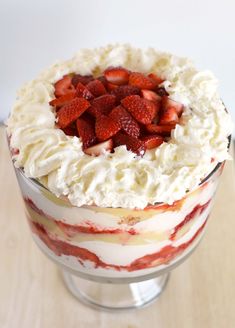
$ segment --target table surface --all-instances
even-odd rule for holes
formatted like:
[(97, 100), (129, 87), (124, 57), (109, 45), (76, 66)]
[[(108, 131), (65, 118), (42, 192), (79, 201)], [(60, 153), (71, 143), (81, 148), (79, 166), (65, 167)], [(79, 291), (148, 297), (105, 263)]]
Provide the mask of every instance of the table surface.
[(185, 262), (173, 271), (166, 289), (160, 298), (149, 307), (136, 311), (115, 314), (99, 312), (88, 308), (78, 302), (67, 290), (64, 285), (59, 271), (56, 266), (43, 255), (33, 242), (25, 218), (23, 205), (7, 149), (3, 126), (0, 130), (0, 182), (2, 186), (2, 191), (0, 199), (0, 224), (2, 235), (0, 242), (0, 257), (1, 261), (0, 274), (0, 328), (88, 328), (92, 327), (113, 328), (146, 328), (150, 327), (173, 328), (230, 328), (235, 327), (235, 240), (234, 236), (235, 228), (235, 184), (233, 162), (227, 162), (221, 180), (217, 196), (217, 200), (208, 224), (207, 231), (203, 240), (194, 254)]

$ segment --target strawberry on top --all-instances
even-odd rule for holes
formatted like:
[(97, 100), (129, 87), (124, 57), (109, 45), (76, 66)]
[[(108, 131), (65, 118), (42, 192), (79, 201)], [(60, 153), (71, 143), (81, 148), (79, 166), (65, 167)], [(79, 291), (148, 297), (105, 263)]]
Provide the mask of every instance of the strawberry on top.
[(83, 151), (88, 155), (97, 156), (106, 151), (112, 152), (114, 148), (121, 145), (125, 145), (127, 149), (142, 157), (147, 149), (153, 149), (161, 145), (163, 142), (168, 140), (172, 130), (179, 121), (183, 111), (183, 105), (169, 98), (169, 95), (161, 84), (164, 80), (154, 73), (145, 74), (138, 72), (133, 72), (122, 67), (108, 67), (101, 76), (95, 77), (91, 75), (87, 75), (73, 74), (65, 76), (54, 84), (55, 90), (55, 99), (51, 100), (49, 104), (55, 108), (58, 126), (69, 136), (79, 136), (83, 145)]

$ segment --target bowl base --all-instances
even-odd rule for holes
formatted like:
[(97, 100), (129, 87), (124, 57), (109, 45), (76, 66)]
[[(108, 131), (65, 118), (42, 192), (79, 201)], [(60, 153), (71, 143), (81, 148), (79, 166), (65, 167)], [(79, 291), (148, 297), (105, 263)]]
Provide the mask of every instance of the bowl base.
[(98, 310), (113, 312), (120, 311), (131, 310), (144, 307), (150, 304), (156, 300), (164, 290), (168, 281), (169, 273), (160, 276), (156, 278), (136, 283), (122, 284), (117, 284), (103, 283), (86, 280), (71, 274), (66, 270), (62, 270), (64, 281), (67, 288), (77, 299), (88, 306)]

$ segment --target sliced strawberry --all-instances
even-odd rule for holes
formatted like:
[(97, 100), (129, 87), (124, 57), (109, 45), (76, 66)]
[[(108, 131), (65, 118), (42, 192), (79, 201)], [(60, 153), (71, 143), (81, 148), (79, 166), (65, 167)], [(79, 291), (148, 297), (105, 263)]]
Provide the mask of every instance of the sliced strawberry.
[(96, 97), (98, 97), (107, 93), (107, 92), (103, 84), (100, 80), (94, 80), (90, 82), (86, 85), (86, 86), (89, 91)]
[(109, 92), (113, 91), (113, 90), (118, 88), (119, 86), (115, 84), (108, 82), (107, 81), (106, 87)]
[(179, 118), (176, 111), (174, 107), (170, 107), (165, 109), (164, 109), (161, 114), (160, 118), (159, 125), (164, 125), (175, 124), (179, 122)]
[(113, 109), (109, 115), (112, 119), (118, 122), (123, 130), (129, 135), (137, 138), (139, 136), (140, 132), (140, 128), (138, 124), (131, 115), (127, 112), (125, 108), (120, 105)]
[(121, 85), (123, 86), (119, 86), (111, 91), (111, 94), (115, 95), (117, 99), (118, 103), (119, 102), (124, 98), (130, 95), (139, 95), (140, 91), (140, 89), (134, 86), (130, 85)]
[(96, 117), (102, 114), (108, 115), (111, 110), (116, 106), (116, 97), (113, 95), (107, 94), (105, 95), (104, 95), (94, 99), (91, 103), (92, 106), (88, 109), (88, 111), (92, 116)]
[(162, 99), (162, 106), (163, 110), (165, 110), (169, 108), (174, 108), (179, 117), (182, 115), (183, 109), (183, 104), (182, 104), (171, 99), (165, 96)]
[(116, 147), (122, 145), (126, 145), (127, 150), (129, 150), (137, 154), (138, 155), (143, 156), (146, 150), (146, 148), (144, 142), (138, 139), (131, 136), (126, 135), (120, 132), (118, 134), (114, 136), (113, 140)]
[(149, 75), (148, 73), (148, 77), (154, 80), (157, 84), (157, 85), (163, 82), (164, 80), (160, 78), (160, 77), (153, 73), (150, 73)]
[(158, 108), (155, 103), (150, 101), (146, 99), (144, 99), (137, 95), (132, 95), (125, 98), (121, 101), (121, 103), (132, 115), (137, 121), (143, 124), (150, 124), (157, 114)]
[(146, 125), (146, 127), (147, 131), (151, 133), (155, 133), (165, 136), (170, 136), (171, 130), (175, 128), (175, 124), (169, 125), (162, 125), (162, 126), (154, 124), (150, 124)]
[(59, 97), (69, 93), (73, 93), (75, 89), (71, 82), (72, 80), (71, 76), (67, 75), (65, 75), (65, 76), (54, 84), (55, 89), (55, 93), (54, 91), (56, 97)]
[(157, 93), (151, 90), (143, 89), (142, 89), (140, 93), (142, 97), (148, 100), (155, 102), (160, 102), (162, 98), (157, 94), (155, 94)]
[(80, 116), (81, 116), (83, 112), (85, 112), (86, 109), (90, 107), (90, 103), (87, 100), (83, 98), (75, 98), (69, 103), (65, 105), (57, 112), (58, 122), (58, 126), (63, 129), (69, 125), (73, 122)]
[(69, 126), (63, 129), (63, 130), (66, 135), (71, 136), (77, 136), (77, 130), (73, 127), (71, 126)]
[(86, 120), (82, 118), (78, 118), (76, 122), (76, 125), (79, 136), (81, 138), (83, 145), (83, 149), (89, 148), (90, 146), (94, 145), (95, 141), (96, 141), (95, 130), (93, 122), (90, 120)]
[(150, 90), (154, 89), (157, 85), (156, 81), (148, 77), (141, 73), (137, 72), (134, 72), (130, 74), (129, 80), (129, 84), (137, 87), (141, 89), (146, 89)]
[(80, 82), (79, 82), (76, 87), (76, 93), (77, 97), (82, 97), (88, 100), (92, 99), (94, 98), (93, 94), (89, 91), (87, 87), (85, 86)]
[(130, 74), (128, 70), (122, 67), (110, 67), (104, 71), (104, 74), (108, 82), (118, 85), (123, 85), (128, 83), (129, 79), (129, 74)]
[(105, 152), (106, 151), (112, 151), (113, 147), (113, 142), (112, 138), (101, 143), (95, 145), (86, 149), (84, 149), (84, 152), (88, 155), (94, 156), (98, 156)]
[(100, 76), (96, 79), (99, 80), (101, 83), (102, 81), (102, 83), (106, 89), (107, 87), (108, 82), (107, 79), (104, 77), (106, 76), (101, 75), (103, 76)]
[(96, 118), (95, 128), (95, 132), (98, 139), (102, 141), (110, 138), (118, 132), (121, 128), (120, 124), (115, 120), (114, 120), (110, 117), (103, 115), (101, 115)]
[(161, 145), (164, 141), (163, 137), (162, 136), (154, 135), (150, 135), (148, 136), (142, 137), (142, 139), (140, 139), (144, 142), (146, 149), (152, 149), (157, 147)]
[(72, 92), (70, 92), (64, 95), (54, 99), (49, 102), (50, 105), (56, 107), (60, 107), (68, 103), (75, 97), (76, 92), (75, 90)]
[(76, 87), (79, 82), (83, 84), (84, 85), (88, 84), (89, 82), (94, 80), (94, 77), (91, 75), (85, 75), (75, 74), (72, 78), (72, 83), (75, 88), (76, 88)]

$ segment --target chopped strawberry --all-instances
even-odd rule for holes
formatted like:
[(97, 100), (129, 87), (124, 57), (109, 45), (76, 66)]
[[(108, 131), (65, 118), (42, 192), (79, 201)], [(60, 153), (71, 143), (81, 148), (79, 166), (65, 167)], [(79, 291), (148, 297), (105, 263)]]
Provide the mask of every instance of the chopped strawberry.
[(149, 75), (148, 73), (148, 77), (154, 80), (155, 82), (156, 80), (157, 85), (163, 82), (164, 80), (160, 78), (160, 77), (153, 73), (150, 73)]
[(56, 82), (54, 86), (55, 88), (55, 92), (54, 92), (56, 97), (58, 97), (62, 96), (71, 92), (72, 94), (74, 91), (74, 87), (71, 82), (72, 80), (71, 76), (67, 75), (66, 74), (63, 78)]
[(129, 135), (137, 138), (139, 136), (140, 132), (140, 128), (138, 124), (131, 115), (127, 112), (125, 108), (120, 105), (119, 106), (113, 109), (109, 115), (112, 119), (118, 122), (123, 130)]
[(75, 90), (72, 92), (70, 92), (64, 95), (54, 99), (49, 102), (50, 105), (56, 107), (60, 107), (68, 103), (75, 97), (76, 92)]
[(157, 147), (161, 145), (164, 141), (163, 137), (162, 136), (154, 135), (148, 135), (150, 136), (145, 136), (140, 139), (144, 142), (146, 149), (152, 149)]
[(108, 82), (107, 81), (106, 87), (109, 92), (112, 92), (112, 90), (117, 89), (119, 86), (115, 84)]
[(104, 74), (108, 82), (118, 85), (123, 85), (128, 83), (129, 79), (129, 74), (130, 74), (128, 70), (122, 67), (109, 67), (111, 68), (107, 68), (104, 72)]
[(108, 82), (104, 75), (101, 76), (100, 76), (96, 79), (99, 80), (101, 83), (102, 81), (102, 83), (106, 89)]
[(98, 139), (102, 141), (106, 140), (110, 138), (118, 132), (121, 128), (120, 124), (115, 120), (114, 120), (110, 117), (103, 115), (101, 115), (96, 118), (95, 128), (95, 132)]
[(63, 130), (66, 135), (71, 136), (77, 136), (77, 131), (73, 126), (69, 126), (63, 129)]
[(114, 95), (106, 94), (107, 95), (103, 95), (94, 99), (91, 103), (92, 106), (88, 109), (88, 111), (92, 116), (96, 117), (102, 114), (108, 115), (111, 110), (116, 106), (116, 98)]
[(141, 73), (137, 72), (134, 72), (130, 74), (129, 80), (129, 84), (137, 87), (141, 89), (146, 89), (150, 90), (154, 89), (157, 85), (156, 81), (148, 77)]
[(86, 86), (89, 91), (96, 97), (98, 97), (107, 93), (107, 92), (103, 84), (100, 80), (94, 80), (90, 82), (86, 85)]
[(146, 74), (138, 72), (131, 72), (125, 68), (121, 67), (110, 67), (105, 70), (101, 76), (95, 78), (91, 75), (70, 74), (65, 76), (54, 84), (56, 100), (55, 98), (48, 103), (55, 108), (57, 117), (58, 125), (67, 135), (80, 137), (83, 147), (84, 152), (89, 155), (98, 156), (105, 151), (113, 151), (113, 143), (117, 146), (122, 145), (126, 145), (127, 149), (139, 155), (143, 156), (146, 150), (156, 148), (170, 136), (172, 130), (178, 122), (183, 110), (183, 105), (173, 100), (168, 98), (169, 94), (161, 84), (164, 80), (154, 73)]
[(155, 133), (165, 136), (170, 136), (171, 130), (175, 128), (175, 124), (169, 125), (162, 125), (162, 126), (154, 124), (150, 124), (146, 125), (146, 127), (147, 131), (151, 133)]
[(170, 107), (165, 109), (164, 109), (161, 114), (160, 118), (159, 125), (164, 125), (175, 124), (179, 122), (179, 118), (176, 111), (174, 107)]
[(122, 145), (126, 145), (127, 150), (129, 150), (137, 154), (138, 155), (143, 156), (146, 150), (146, 148), (144, 142), (134, 137), (126, 135), (120, 132), (118, 134), (114, 136), (114, 142), (116, 147)]
[(76, 87), (79, 82), (83, 84), (84, 85), (88, 84), (89, 82), (94, 80), (94, 77), (91, 75), (85, 75), (75, 74), (72, 78), (72, 83), (75, 88), (76, 88)]
[(94, 98), (93, 94), (89, 91), (87, 87), (85, 86), (80, 82), (79, 82), (76, 87), (76, 93), (77, 97), (82, 97), (88, 100), (92, 99)]
[(98, 156), (105, 152), (106, 151), (112, 151), (113, 147), (113, 142), (112, 138), (101, 143), (95, 145), (91, 147), (85, 149), (84, 152), (88, 155), (94, 156)]
[(79, 136), (81, 138), (83, 145), (83, 149), (85, 149), (91, 147), (96, 141), (95, 131), (93, 122), (90, 120), (86, 120), (82, 118), (78, 118), (76, 122), (76, 125)]
[(75, 98), (69, 103), (65, 105), (59, 110), (57, 114), (58, 120), (58, 126), (63, 129), (69, 125), (73, 122), (80, 116), (81, 116), (83, 112), (85, 112), (86, 109), (90, 107), (90, 104), (86, 99), (82, 98)]
[(148, 100), (155, 102), (160, 102), (162, 98), (157, 94), (155, 94), (157, 93), (151, 90), (143, 89), (142, 89), (140, 93), (142, 97)]
[(162, 99), (162, 106), (163, 110), (165, 110), (169, 108), (174, 108), (176, 112), (179, 117), (182, 115), (183, 109), (183, 104), (182, 104), (171, 99), (165, 96)]
[(119, 86), (111, 91), (111, 94), (115, 95), (117, 99), (118, 102), (122, 100), (124, 98), (130, 95), (139, 95), (140, 91), (140, 89), (134, 86), (130, 85), (121, 85), (123, 86)]
[(137, 95), (132, 95), (125, 98), (121, 101), (121, 103), (132, 115), (137, 121), (143, 124), (150, 124), (157, 114), (158, 108), (155, 103), (150, 101), (146, 99), (144, 99)]

